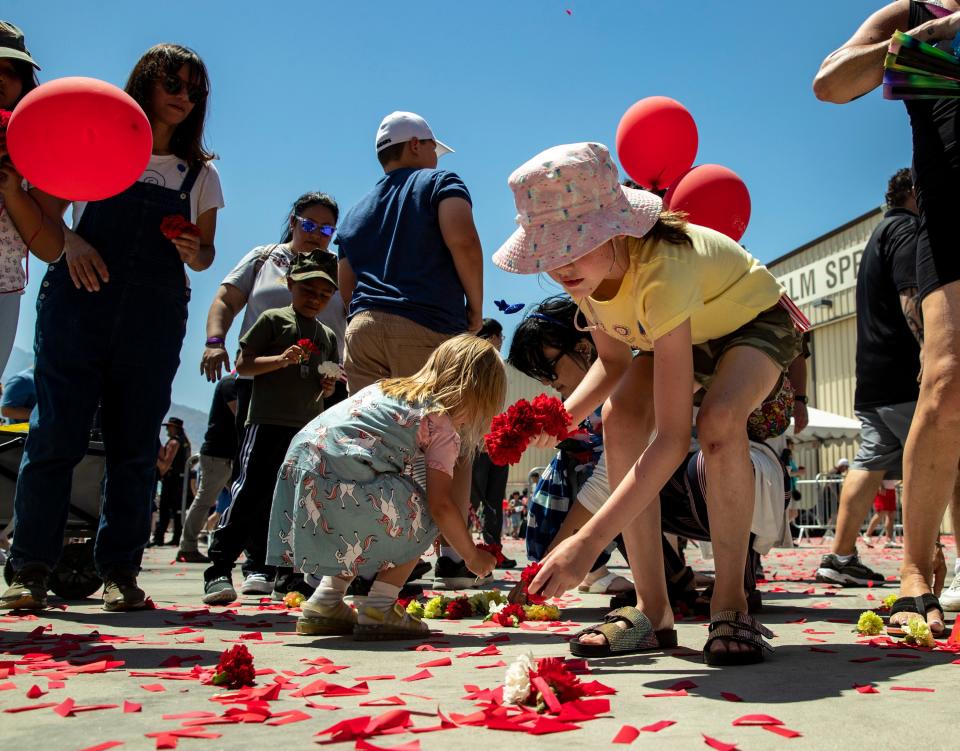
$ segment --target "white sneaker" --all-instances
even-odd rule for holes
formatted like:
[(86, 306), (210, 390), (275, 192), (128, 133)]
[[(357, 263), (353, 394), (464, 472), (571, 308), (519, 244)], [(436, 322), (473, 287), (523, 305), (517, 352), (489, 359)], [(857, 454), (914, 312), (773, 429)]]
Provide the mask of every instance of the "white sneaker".
[(954, 578), (950, 586), (941, 593), (940, 602), (943, 607), (944, 611), (956, 612), (960, 612), (960, 572)]
[(245, 595), (258, 594), (271, 595), (273, 590), (273, 583), (267, 579), (266, 575), (254, 573), (247, 576), (240, 588), (240, 593)]

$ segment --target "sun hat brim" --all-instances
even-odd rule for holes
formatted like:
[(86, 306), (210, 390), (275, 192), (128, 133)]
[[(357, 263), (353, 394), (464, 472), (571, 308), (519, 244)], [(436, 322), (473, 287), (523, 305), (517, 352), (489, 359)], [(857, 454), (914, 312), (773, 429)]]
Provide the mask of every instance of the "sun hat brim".
[(42, 70), (36, 62), (30, 55), (30, 54), (14, 48), (0, 45), (0, 58), (21, 60), (28, 63), (38, 70)]
[(575, 218), (528, 227), (520, 226), (492, 256), (495, 265), (505, 271), (521, 274), (547, 272), (575, 261), (614, 237), (624, 235), (641, 238), (654, 226), (662, 210), (662, 199), (654, 193), (621, 186), (625, 201), (619, 205), (594, 211)]

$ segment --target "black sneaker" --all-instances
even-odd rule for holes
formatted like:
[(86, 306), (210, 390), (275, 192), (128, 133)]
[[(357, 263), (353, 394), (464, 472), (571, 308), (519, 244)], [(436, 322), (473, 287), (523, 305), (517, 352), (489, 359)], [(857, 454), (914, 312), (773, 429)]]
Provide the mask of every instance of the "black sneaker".
[(407, 580), (408, 583), (422, 579), (425, 576), (432, 570), (433, 566), (428, 562), (422, 559), (420, 559), (412, 571)]
[(0, 596), (0, 609), (44, 609), (47, 605), (47, 591), (50, 572), (48, 568), (42, 564), (24, 565), (14, 576), (9, 587)]
[(176, 557), (176, 562), (197, 563), (210, 563), (210, 559), (205, 555), (197, 550), (186, 551), (180, 550)]
[(315, 588), (306, 583), (303, 574), (288, 570), (278, 570), (273, 584), (272, 599), (276, 601), (282, 601), (289, 592), (297, 592), (302, 594), (306, 600), (314, 593)]
[(434, 571), (434, 589), (440, 589), (455, 590), (473, 588), (481, 588), (493, 582), (493, 577), (489, 575), (481, 578), (476, 577), (467, 567), (464, 561), (456, 562), (446, 556), (439, 556)]
[(234, 602), (237, 598), (237, 593), (232, 584), (230, 576), (220, 576), (204, 583), (204, 595), (202, 599), (205, 604), (220, 605), (225, 605)]
[(496, 569), (507, 570), (513, 569), (517, 567), (517, 561), (513, 559), (507, 558), (505, 557), (497, 566), (496, 564)]
[(844, 586), (867, 586), (870, 582), (883, 584), (886, 577), (864, 565), (856, 554), (846, 563), (842, 563), (836, 554), (831, 553), (823, 556), (815, 577), (817, 582), (837, 584)]

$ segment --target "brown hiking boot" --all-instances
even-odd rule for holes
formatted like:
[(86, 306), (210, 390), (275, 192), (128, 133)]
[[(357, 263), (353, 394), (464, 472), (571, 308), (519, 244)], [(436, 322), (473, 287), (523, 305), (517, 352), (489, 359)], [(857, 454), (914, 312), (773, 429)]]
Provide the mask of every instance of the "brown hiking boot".
[(103, 609), (109, 611), (126, 611), (143, 609), (147, 607), (145, 592), (137, 586), (136, 573), (131, 571), (113, 570), (104, 577)]
[(49, 570), (44, 564), (28, 564), (15, 574), (10, 586), (0, 597), (0, 608), (7, 609), (44, 609), (47, 605), (47, 594)]

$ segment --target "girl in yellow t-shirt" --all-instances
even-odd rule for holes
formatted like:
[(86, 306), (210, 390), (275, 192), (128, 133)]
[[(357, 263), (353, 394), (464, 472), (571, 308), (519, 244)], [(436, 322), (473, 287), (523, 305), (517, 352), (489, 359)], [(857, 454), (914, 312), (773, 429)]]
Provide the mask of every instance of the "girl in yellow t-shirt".
[(663, 576), (658, 493), (688, 451), (694, 391), (706, 388), (696, 425), (710, 482), (707, 499), (716, 565), (710, 633), (703, 655), (708, 664), (744, 664), (762, 661), (769, 632), (748, 615), (742, 580), (753, 511), (753, 479), (746, 429), (747, 417), (779, 385), (784, 372), (799, 352), (803, 319), (770, 272), (732, 240), (709, 229), (686, 223), (681, 215), (665, 211), (656, 194), (622, 187), (608, 150), (598, 143), (554, 146), (521, 166), (508, 179), (518, 208), (518, 228), (492, 258), (500, 268), (516, 273), (546, 272), (578, 302), (599, 357), (565, 404), (576, 425), (602, 402), (608, 476), (613, 493), (601, 511), (549, 555), (531, 588), (552, 597), (578, 584), (603, 548), (618, 532), (623, 534), (637, 588), (637, 608), (620, 608), (603, 625), (580, 632), (570, 646), (576, 653), (622, 654), (660, 648), (658, 634), (669, 634), (674, 624)]

